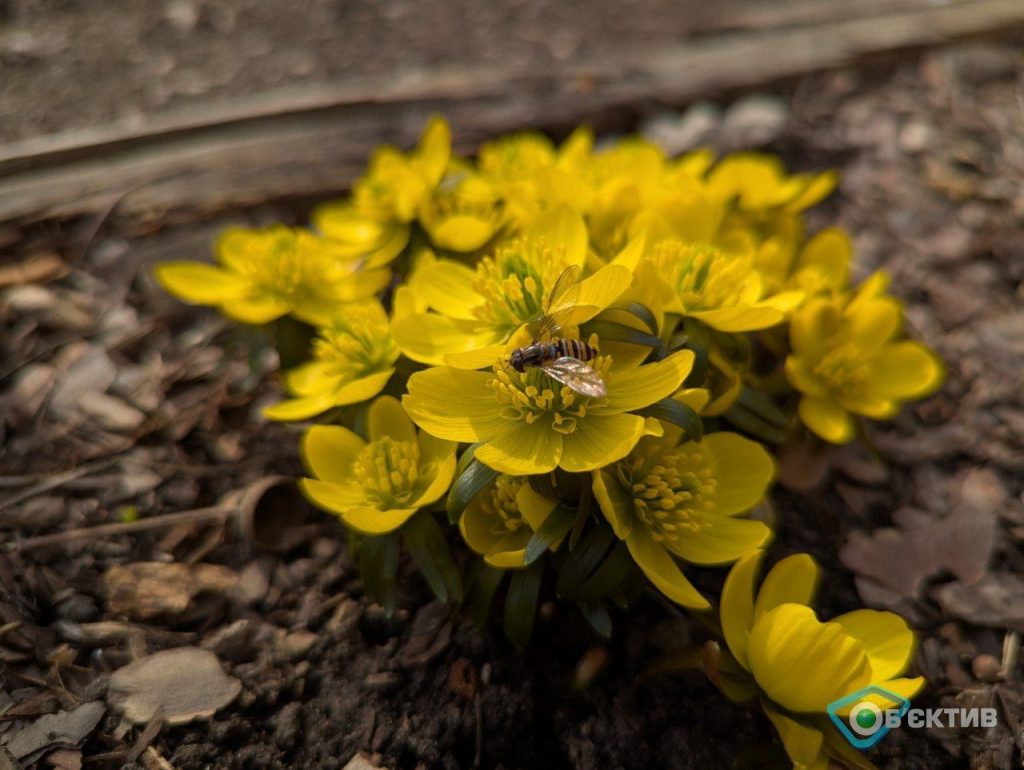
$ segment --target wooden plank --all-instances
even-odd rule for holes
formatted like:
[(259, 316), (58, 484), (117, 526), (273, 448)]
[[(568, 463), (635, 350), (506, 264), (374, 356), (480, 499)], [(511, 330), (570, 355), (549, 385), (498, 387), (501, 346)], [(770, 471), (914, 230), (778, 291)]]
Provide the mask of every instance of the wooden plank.
[(142, 216), (170, 211), (186, 217), (282, 197), (330, 194), (344, 189), (363, 166), (371, 148), (382, 141), (411, 144), (429, 112), (443, 111), (451, 120), (464, 149), (495, 133), (530, 126), (559, 129), (582, 120), (613, 121), (622, 108), (644, 109), (655, 103), (674, 105), (732, 89), (752, 87), (817, 70), (832, 68), (881, 53), (940, 44), (955, 39), (1024, 27), (1024, 3), (1019, 0), (951, 0), (943, 6), (908, 7), (904, 0), (894, 12), (798, 27), (713, 35), (675, 46), (624, 52), (612, 59), (571, 62), (558, 71), (538, 71), (526, 63), (512, 69), (494, 62), (487, 68), (435, 69), (404, 77), (331, 86), (325, 84), (267, 94), (255, 99), (158, 118), (140, 130), (106, 129), (17, 143), (0, 152), (0, 222), (28, 221), (98, 212), (117, 200), (119, 215)]

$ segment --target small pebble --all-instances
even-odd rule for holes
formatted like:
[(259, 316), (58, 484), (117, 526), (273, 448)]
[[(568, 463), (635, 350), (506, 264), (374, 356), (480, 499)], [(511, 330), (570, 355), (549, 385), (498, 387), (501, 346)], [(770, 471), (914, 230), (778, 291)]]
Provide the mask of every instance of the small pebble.
[(983, 653), (976, 656), (972, 662), (972, 672), (977, 679), (983, 682), (994, 683), (1000, 679), (1000, 673), (1002, 666), (1000, 660), (993, 655), (987, 653)]

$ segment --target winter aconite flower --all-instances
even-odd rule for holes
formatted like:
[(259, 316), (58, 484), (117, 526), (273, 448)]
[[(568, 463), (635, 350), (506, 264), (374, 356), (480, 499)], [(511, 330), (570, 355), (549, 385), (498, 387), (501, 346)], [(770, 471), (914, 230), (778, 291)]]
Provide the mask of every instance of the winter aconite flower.
[(542, 526), (557, 502), (542, 495), (532, 488), (527, 478), (502, 474), (487, 488), (475, 496), (465, 510), (459, 522), (459, 528), (465, 542), (491, 566), (502, 568), (523, 567), (526, 547), (535, 532)]
[(673, 237), (652, 242), (646, 257), (648, 266), (666, 288), (669, 297), (665, 310), (696, 319), (723, 332), (746, 332), (772, 327), (785, 320), (786, 314), (798, 305), (804, 296), (801, 292), (782, 292), (766, 297), (763, 279), (755, 268), (750, 255), (732, 253), (707, 243), (684, 242)]
[[(479, 261), (474, 269), (454, 260), (440, 259), (418, 273), (414, 287), (417, 294), (434, 312), (414, 314), (397, 321), (394, 328), (395, 337), (404, 354), (417, 361), (433, 364), (447, 363), (468, 368), (488, 367), (502, 353), (507, 342), (525, 324), (535, 320), (543, 313), (550, 292), (566, 267), (583, 265), (587, 254), (587, 230), (581, 218), (566, 207), (560, 207), (540, 216), (522, 236), (497, 245), (492, 253)], [(578, 324), (591, 318), (612, 302), (629, 285), (630, 273), (626, 267), (609, 265), (579, 283), (571, 301), (576, 307), (571, 321)]]
[(445, 494), (454, 476), (456, 444), (417, 431), (396, 399), (386, 396), (377, 399), (370, 408), (368, 418), (369, 442), (341, 426), (313, 426), (306, 432), (301, 446), (305, 464), (314, 477), (301, 479), (301, 489), (316, 505), (338, 515), (346, 525), (362, 533), (376, 535), (391, 532), (406, 522), (418, 509), (437, 501)]
[(276, 420), (298, 420), (307, 419), (333, 407), (366, 401), (379, 393), (393, 374), (399, 351), (390, 334), (388, 316), (380, 302), (374, 299), (344, 306), (327, 324), (319, 329), (312, 345), (312, 360), (288, 372), (284, 377), (285, 388), (295, 397), (263, 409), (265, 417)]
[(165, 262), (156, 267), (156, 277), (169, 292), (188, 302), (216, 306), (228, 317), (245, 323), (258, 324), (269, 322), (287, 314), (314, 323), (330, 315), (339, 304), (367, 298), (379, 291), (389, 282), (389, 269), (363, 269), (330, 243), (306, 230), (273, 225), (264, 229), (233, 228), (225, 231), (218, 240), (215, 251), (219, 266), (190, 262)]
[(677, 603), (698, 609), (710, 606), (680, 570), (675, 558), (701, 565), (728, 564), (751, 553), (767, 542), (772, 533), (764, 523), (737, 517), (761, 501), (775, 472), (771, 458), (761, 445), (731, 432), (713, 433), (698, 441), (680, 442), (682, 430), (667, 423), (662, 437), (643, 437), (629, 455), (594, 474), (594, 494), (618, 538), (624, 540), (635, 562), (660, 591)]
[(934, 354), (925, 346), (917, 342), (900, 339), (903, 320), (902, 306), (896, 298), (883, 294), (889, 282), (887, 276), (878, 272), (865, 282), (853, 296), (814, 299), (794, 314), (790, 330), (791, 355), (786, 359), (785, 370), (790, 383), (802, 393), (799, 408), (799, 416), (809, 429), (829, 442), (840, 444), (851, 442), (856, 434), (855, 414), (877, 419), (893, 418), (904, 401), (923, 397), (936, 389), (943, 380), (943, 368)]
[(740, 212), (750, 215), (763, 215), (779, 209), (791, 212), (799, 212), (820, 201), (832, 192), (838, 180), (834, 172), (788, 175), (780, 159), (774, 156), (755, 153), (738, 153), (724, 158), (711, 169), (707, 179), (707, 189), (713, 197), (733, 201)]
[(585, 397), (557, 383), (540, 369), (532, 367), (520, 374), (508, 366), (496, 364), (490, 372), (437, 367), (411, 375), (403, 402), (410, 416), (422, 429), (438, 437), (458, 442), (481, 442), (474, 457), (499, 472), (518, 475), (546, 473), (557, 467), (573, 472), (590, 471), (626, 456), (648, 429), (660, 433), (660, 426), (647, 426), (645, 418), (631, 413), (670, 395), (678, 389), (692, 367), (693, 353), (681, 350), (656, 363), (612, 369), (607, 356), (589, 362), (602, 374), (609, 394), (603, 398)]
[(372, 158), (367, 173), (354, 183), (351, 200), (322, 205), (314, 214), (314, 224), (324, 236), (334, 241), (348, 257), (363, 259), (369, 267), (384, 265), (393, 260), (408, 244), (413, 222), (421, 205), (442, 180), (451, 155), (451, 134), (447, 121), (435, 116), (429, 123), (417, 147), (407, 154), (391, 146), (380, 147)]
[(830, 756), (849, 761), (858, 767), (872, 767), (833, 729), (826, 712), (827, 705), (872, 684), (904, 698), (912, 698), (924, 685), (924, 678), (899, 678), (911, 661), (915, 645), (914, 634), (900, 617), (890, 612), (856, 610), (822, 623), (811, 607), (819, 572), (813, 559), (803, 553), (783, 559), (770, 570), (755, 596), (754, 582), (763, 553), (757, 551), (735, 564), (724, 585), (721, 602), (721, 624), (732, 660), (725, 666), (737, 675), (727, 693), (736, 698), (760, 696), (764, 710), (776, 728), (796, 769), (827, 770)]
[(504, 223), (503, 205), (497, 188), (483, 176), (469, 169), (457, 167), (449, 172), (437, 188), (420, 205), (419, 218), (433, 245), (439, 248), (457, 252), (471, 252), (480, 248), (494, 237)]

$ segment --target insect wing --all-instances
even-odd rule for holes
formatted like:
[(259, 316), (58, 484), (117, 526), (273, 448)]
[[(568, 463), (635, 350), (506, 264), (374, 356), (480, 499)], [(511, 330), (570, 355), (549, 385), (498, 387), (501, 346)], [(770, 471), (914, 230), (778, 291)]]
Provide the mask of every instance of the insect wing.
[(564, 269), (556, 280), (549, 293), (543, 308), (544, 315), (537, 321), (535, 326), (532, 330), (535, 339), (553, 339), (560, 336), (561, 329), (572, 312), (580, 293), (579, 283), (582, 273), (582, 267), (575, 265), (570, 265)]
[(552, 361), (541, 365), (541, 369), (552, 378), (576, 392), (589, 397), (603, 397), (607, 395), (607, 390), (604, 382), (598, 372), (584, 362), (572, 357), (561, 357)]
[(556, 280), (547, 297), (544, 308), (545, 313), (549, 313), (556, 307), (571, 303), (572, 297), (567, 295), (570, 289), (577, 289), (576, 294), (578, 294), (578, 286), (582, 273), (582, 268), (577, 265), (570, 265), (564, 269)]

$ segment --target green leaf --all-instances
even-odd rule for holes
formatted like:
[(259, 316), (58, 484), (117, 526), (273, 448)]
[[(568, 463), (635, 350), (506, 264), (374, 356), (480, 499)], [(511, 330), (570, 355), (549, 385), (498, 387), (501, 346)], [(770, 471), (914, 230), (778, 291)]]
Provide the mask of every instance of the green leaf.
[(787, 435), (785, 431), (767, 422), (759, 416), (748, 410), (742, 404), (736, 403), (723, 414), (724, 419), (743, 432), (766, 443), (779, 444), (783, 442)]
[(634, 412), (640, 416), (651, 417), (673, 423), (684, 430), (684, 440), (700, 441), (703, 435), (702, 421), (697, 412), (685, 404), (672, 398), (668, 397)]
[(790, 417), (780, 408), (763, 392), (744, 386), (741, 390), (737, 400), (745, 409), (769, 424), (784, 430), (790, 423)]
[(622, 311), (631, 314), (640, 320), (648, 329), (654, 335), (658, 335), (659, 329), (657, 318), (651, 310), (641, 303), (636, 301), (630, 301), (614, 305), (609, 310)]
[(311, 358), (312, 341), (316, 333), (315, 327), (288, 316), (283, 316), (274, 323), (274, 337), (281, 369), (285, 370), (293, 368), (307, 361)]
[(556, 593), (561, 596), (573, 597), (575, 592), (598, 568), (615, 539), (611, 529), (603, 524), (598, 524), (583, 537), (576, 549), (572, 550), (560, 569), (556, 585)]
[(531, 564), (550, 548), (563, 539), (571, 528), (576, 518), (577, 511), (564, 504), (559, 504), (551, 512), (540, 528), (532, 536), (525, 550), (525, 564)]
[(634, 567), (634, 562), (624, 543), (619, 542), (593, 575), (582, 583), (572, 596), (582, 602), (592, 603), (604, 598), (613, 590), (621, 585)]
[(438, 600), (443, 602), (451, 600), (461, 603), (462, 597), (462, 582), (459, 570), (453, 558), (444, 534), (431, 512), (423, 511), (413, 516), (401, 529), (406, 546), (414, 562), (424, 576)]
[(363, 581), (365, 593), (369, 599), (381, 605), (389, 616), (394, 612), (397, 606), (397, 598), (396, 587), (400, 547), (398, 532), (392, 532), (381, 536), (360, 535), (358, 546), (360, 575)]
[(608, 609), (604, 603), (591, 604), (579, 601), (578, 606), (584, 617), (597, 634), (606, 639), (610, 638), (612, 633), (612, 621)]
[(581, 339), (585, 339), (591, 334), (596, 334), (600, 340), (622, 342), (630, 344), (646, 346), (659, 351), (664, 347), (661, 339), (655, 335), (615, 322), (599, 320), (593, 320), (583, 324), (580, 328)]
[(483, 628), (486, 624), (493, 598), (503, 579), (508, 571), (493, 567), (480, 560), (477, 565), (470, 581), (471, 585), (468, 592), (466, 606), (468, 615), (478, 628)]
[(516, 646), (521, 649), (525, 648), (532, 634), (535, 619), (543, 569), (543, 562), (537, 562), (523, 569), (514, 570), (506, 598), (504, 621), (505, 636)]
[(448, 494), (446, 505), (449, 522), (454, 524), (458, 521), (462, 513), (474, 497), (497, 478), (498, 472), (474, 459), (470, 460), (463, 472), (457, 476)]

